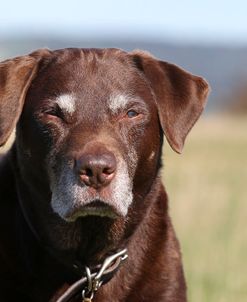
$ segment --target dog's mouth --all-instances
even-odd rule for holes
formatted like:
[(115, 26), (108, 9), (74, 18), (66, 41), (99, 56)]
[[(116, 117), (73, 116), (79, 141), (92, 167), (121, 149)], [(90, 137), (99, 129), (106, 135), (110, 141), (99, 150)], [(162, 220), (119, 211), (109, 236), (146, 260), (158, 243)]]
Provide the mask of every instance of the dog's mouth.
[(92, 216), (105, 217), (109, 218), (114, 219), (118, 218), (119, 216), (113, 208), (113, 207), (102, 201), (98, 199), (96, 199), (91, 202), (79, 208), (75, 208), (72, 212), (67, 215), (66, 220), (69, 222), (73, 222), (82, 217)]
[(113, 219), (121, 217), (126, 217), (129, 207), (133, 201), (132, 186), (133, 185), (128, 173), (127, 165), (124, 161), (119, 167), (118, 171), (112, 182), (99, 190), (93, 188), (82, 184), (78, 182), (78, 179), (73, 171), (66, 165), (60, 169), (62, 169), (59, 175), (54, 175), (52, 184), (51, 185), (51, 209), (65, 221), (74, 221), (78, 218), (89, 216), (107, 217)]

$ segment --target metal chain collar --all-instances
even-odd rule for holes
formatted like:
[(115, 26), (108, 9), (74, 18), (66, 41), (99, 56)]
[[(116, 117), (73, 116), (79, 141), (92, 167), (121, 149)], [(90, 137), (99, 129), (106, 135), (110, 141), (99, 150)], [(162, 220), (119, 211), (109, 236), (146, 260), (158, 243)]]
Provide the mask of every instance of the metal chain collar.
[(112, 270), (116, 270), (122, 261), (126, 260), (128, 256), (127, 254), (127, 250), (125, 249), (117, 253), (110, 256), (106, 258), (101, 267), (99, 271), (96, 275), (91, 274), (89, 267), (85, 266), (87, 280), (87, 284), (86, 288), (82, 290), (82, 301), (85, 302), (91, 302), (93, 298), (96, 291), (100, 288), (103, 283), (102, 276), (108, 272)]
[(126, 248), (106, 258), (103, 263), (100, 267), (98, 271), (92, 273), (87, 266), (85, 268), (86, 276), (82, 276), (82, 278), (70, 286), (66, 291), (56, 302), (67, 302), (71, 300), (74, 296), (81, 292), (82, 302), (91, 302), (96, 292), (101, 286), (109, 281), (114, 275), (117, 271), (121, 263), (128, 257)]

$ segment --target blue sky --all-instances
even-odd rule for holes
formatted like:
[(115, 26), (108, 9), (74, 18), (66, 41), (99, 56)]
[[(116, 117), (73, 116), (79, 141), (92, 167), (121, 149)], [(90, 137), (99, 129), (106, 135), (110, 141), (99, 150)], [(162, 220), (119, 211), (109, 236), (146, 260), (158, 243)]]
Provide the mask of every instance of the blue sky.
[(169, 40), (206, 43), (246, 44), (247, 46), (247, 1), (241, 0), (230, 1), (216, 0), (207, 0), (203, 1), (195, 0), (177, 0), (172, 1), (160, 0), (123, 0), (119, 1), (109, 0), (97, 0), (93, 1), (73, 0), (68, 1), (46, 0), (39, 1), (29, 0), (3, 0), (0, 4), (1, 17), (0, 20), (0, 36), (8, 36), (12, 34), (19, 35), (33, 33), (37, 33), (45, 35), (50, 34), (61, 36), (71, 35), (74, 36), (99, 36), (103, 38), (108, 36), (147, 37), (162, 40)]

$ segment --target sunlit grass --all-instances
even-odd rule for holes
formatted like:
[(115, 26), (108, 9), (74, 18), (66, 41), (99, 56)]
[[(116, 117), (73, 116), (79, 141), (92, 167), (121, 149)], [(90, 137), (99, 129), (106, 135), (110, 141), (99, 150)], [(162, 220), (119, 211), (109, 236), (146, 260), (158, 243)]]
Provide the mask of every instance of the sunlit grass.
[(188, 286), (190, 302), (234, 302), (232, 301), (243, 302), (247, 301), (247, 266), (246, 262), (247, 246), (247, 118), (237, 119), (226, 117), (212, 117), (200, 121), (191, 132), (182, 155), (178, 155), (172, 152), (166, 144), (165, 148), (163, 177), (170, 199), (170, 212), (182, 247), (185, 270)]

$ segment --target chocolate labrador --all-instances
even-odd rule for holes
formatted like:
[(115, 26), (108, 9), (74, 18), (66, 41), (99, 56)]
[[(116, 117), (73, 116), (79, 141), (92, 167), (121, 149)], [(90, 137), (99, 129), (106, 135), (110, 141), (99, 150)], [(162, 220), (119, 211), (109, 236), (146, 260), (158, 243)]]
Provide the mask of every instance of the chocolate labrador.
[(0, 244), (0, 302), (20, 301), (31, 302), (62, 301), (127, 302), (149, 301), (186, 302), (186, 289), (179, 246), (168, 213), (168, 200), (160, 175), (163, 132), (172, 149), (180, 153), (187, 135), (203, 110), (209, 90), (207, 82), (200, 77), (195, 76), (172, 64), (160, 61), (143, 51), (126, 52), (118, 49), (70, 49), (52, 51), (44, 49), (0, 63), (0, 145), (4, 145), (16, 126), (16, 138), (9, 152), (0, 159), (0, 209), (1, 213)]

